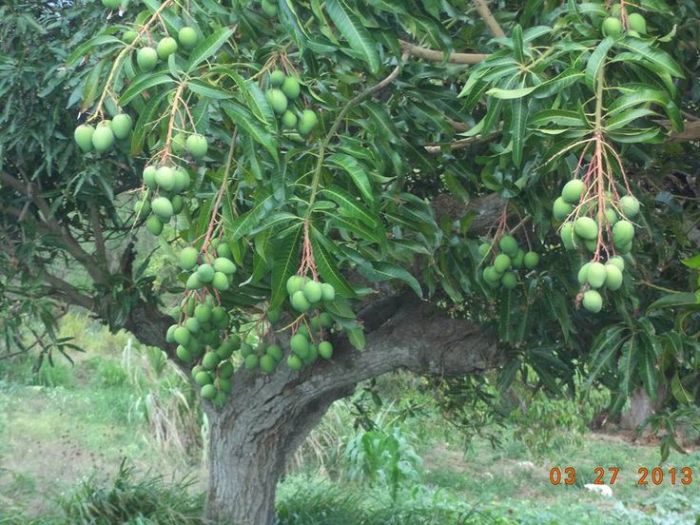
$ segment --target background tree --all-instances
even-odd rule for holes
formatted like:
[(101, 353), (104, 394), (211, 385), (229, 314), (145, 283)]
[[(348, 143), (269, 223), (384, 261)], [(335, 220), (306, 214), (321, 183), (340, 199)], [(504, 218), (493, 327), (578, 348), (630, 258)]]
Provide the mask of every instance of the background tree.
[[(655, 398), (663, 385), (669, 414), (691, 413), (697, 400), (697, 296), (688, 294), (697, 248), (698, 91), (698, 7), (692, 0), (592, 3), (543, 1), (509, 2), (494, 15), (484, 2), (309, 0), (129, 2), (37, 4), (14, 1), (0, 9), (2, 121), (1, 221), (3, 331), (8, 352), (41, 344), (42, 356), (69, 349), (71, 342), (52, 337), (54, 317), (65, 304), (86, 308), (114, 328), (126, 327), (145, 343), (162, 347), (198, 382), (211, 425), (209, 514), (237, 523), (272, 523), (275, 485), (286, 461), (333, 401), (351, 392), (357, 382), (398, 368), (442, 376), (463, 376), (499, 366), (503, 389), (526, 367), (536, 372), (542, 389), (555, 395), (574, 389), (573, 376), (581, 372), (615, 391), (611, 411), (619, 411), (638, 385)], [(148, 272), (150, 234), (171, 263), (156, 275)], [(673, 416), (667, 414), (662, 426), (672, 428)]]

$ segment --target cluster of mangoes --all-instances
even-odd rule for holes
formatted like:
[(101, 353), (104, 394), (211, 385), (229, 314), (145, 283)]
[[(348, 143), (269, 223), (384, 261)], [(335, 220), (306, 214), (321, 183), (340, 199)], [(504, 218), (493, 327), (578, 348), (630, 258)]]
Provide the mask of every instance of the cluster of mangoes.
[(305, 276), (293, 275), (287, 281), (286, 286), (291, 307), (296, 311), (304, 314), (303, 320), (290, 340), (290, 348), (291, 352), (287, 360), (287, 365), (293, 370), (299, 370), (306, 366), (313, 364), (319, 356), (325, 359), (331, 359), (333, 351), (332, 343), (322, 339), (334, 323), (333, 317), (327, 312), (322, 311), (323, 304), (331, 304), (335, 299), (335, 289), (331, 284), (318, 281)]
[[(601, 30), (604, 35), (614, 38), (618, 38), (622, 35), (624, 30), (621, 18), (621, 10), (619, 5), (615, 5), (609, 17), (605, 18), (602, 24)], [(632, 12), (627, 14), (627, 35), (638, 38), (647, 34), (647, 25), (646, 20), (641, 14)]]
[(572, 179), (566, 183), (562, 190), (560, 197), (556, 199), (553, 205), (553, 215), (556, 221), (564, 221), (561, 227), (560, 232), (562, 243), (567, 250), (573, 250), (584, 247), (592, 253), (596, 251), (599, 239), (611, 241), (618, 253), (625, 254), (631, 252), (635, 229), (633, 223), (629, 221), (639, 213), (640, 207), (639, 201), (633, 195), (625, 195), (616, 202), (612, 194), (606, 193), (604, 198), (606, 206), (601, 216), (598, 212), (598, 200), (595, 196), (585, 199), (582, 205), (578, 206), (578, 216), (572, 220), (572, 216), (578, 204), (587, 193), (586, 183), (579, 179)]
[(314, 128), (318, 125), (318, 118), (315, 112), (309, 109), (303, 109), (294, 107), (294, 103), (299, 99), (301, 92), (301, 85), (298, 79), (294, 76), (288, 76), (282, 71), (278, 69), (271, 72), (269, 76), (269, 82), (270, 86), (265, 95), (268, 103), (273, 110), (279, 117), (284, 128), (289, 129), (296, 129), (300, 135), (305, 136), (309, 135)]
[(603, 298), (598, 289), (618, 290), (622, 286), (625, 263), (623, 258), (619, 255), (610, 256), (605, 264), (599, 261), (600, 247), (599, 242), (603, 245), (605, 253), (627, 254), (632, 250), (635, 228), (631, 220), (640, 213), (640, 203), (633, 195), (625, 195), (619, 198), (608, 191), (603, 197), (605, 208), (601, 211), (598, 195), (588, 196), (588, 189), (586, 183), (579, 179), (572, 179), (565, 184), (559, 197), (553, 203), (553, 215), (556, 221), (564, 221), (560, 229), (560, 236), (565, 250), (583, 249), (597, 254), (595, 258), (581, 267), (578, 273), (578, 279), (583, 288), (583, 297), (582, 304), (586, 310), (597, 314), (603, 307)]
[[(139, 68), (142, 72), (150, 72), (155, 68), (159, 60), (167, 61), (170, 56), (177, 52), (180, 47), (186, 50), (194, 49), (199, 39), (199, 36), (194, 28), (187, 26), (180, 28), (176, 39), (171, 36), (165, 36), (158, 41), (155, 48), (150, 45), (143, 46), (136, 51), (136, 61)], [(122, 36), (123, 40), (129, 44), (131, 44), (140, 37), (139, 31), (131, 30), (126, 30)]]
[(188, 135), (182, 132), (178, 132), (173, 136), (171, 146), (172, 152), (177, 156), (182, 157), (186, 152), (194, 159), (198, 160), (203, 158), (206, 154), (208, 150), (208, 142), (205, 136), (197, 133), (192, 133)]
[(188, 364), (198, 360), (198, 364), (192, 368), (193, 379), (201, 388), (201, 394), (204, 399), (223, 402), (231, 390), (231, 378), (234, 368), (231, 358), (234, 352), (241, 347), (241, 339), (237, 334), (231, 334), (222, 341), (221, 332), (227, 329), (230, 321), (228, 313), (223, 307), (215, 305), (210, 295), (205, 301), (199, 303), (193, 294), (185, 300), (183, 311), (186, 317), (183, 322), (170, 326), (166, 334), (166, 341), (177, 345), (176, 354), (180, 360)]
[[(197, 363), (192, 370), (192, 376), (196, 384), (200, 386), (200, 392), (203, 398), (211, 401), (218, 405), (224, 402), (232, 387), (231, 378), (234, 372), (234, 366), (231, 359), (234, 353), (243, 347), (242, 339), (237, 333), (229, 333), (230, 317), (225, 308), (217, 304), (212, 293), (200, 294), (191, 293), (186, 296), (177, 312), (184, 320), (169, 328), (165, 338), (168, 342), (177, 344), (176, 355), (186, 364)], [(178, 257), (178, 265), (185, 272), (191, 272), (187, 280), (186, 286), (189, 290), (214, 289), (223, 291), (229, 288), (233, 274), (237, 271), (229, 246), (215, 238), (210, 245), (211, 251), (207, 253), (202, 253), (194, 247), (189, 246), (182, 249)]]
[(298, 312), (305, 313), (314, 307), (318, 307), (323, 302), (331, 302), (335, 300), (335, 288), (330, 284), (311, 279), (307, 276), (293, 275), (287, 280), (286, 287), (292, 308)]
[(74, 131), (74, 140), (82, 151), (86, 153), (94, 150), (99, 153), (104, 153), (112, 148), (116, 139), (127, 139), (131, 134), (133, 122), (131, 116), (125, 113), (119, 113), (110, 120), (109, 119), (99, 122), (96, 127), (89, 124), (82, 124), (76, 127)]
[[(335, 288), (327, 283), (323, 283), (304, 277), (295, 275), (289, 278), (286, 284), (293, 310), (306, 314), (296, 321), (298, 327), (289, 340), (290, 352), (286, 361), (289, 368), (296, 371), (312, 364), (320, 357), (330, 359), (333, 353), (332, 343), (321, 339), (334, 324), (333, 317), (327, 312), (320, 311), (324, 302), (329, 303), (335, 300)], [(256, 348), (244, 342), (241, 346), (240, 352), (245, 368), (252, 371), (258, 369), (267, 374), (273, 374), (284, 358), (285, 352), (277, 342), (267, 343), (263, 341), (258, 344)], [(267, 315), (270, 325), (276, 323), (281, 315), (279, 310), (270, 310)], [(315, 315), (309, 315), (313, 309)]]
[(585, 309), (593, 313), (599, 313), (603, 306), (603, 298), (599, 290), (604, 288), (613, 291), (619, 290), (623, 283), (623, 272), (625, 268), (625, 264), (624, 259), (620, 256), (614, 256), (609, 258), (605, 264), (595, 260), (585, 263), (580, 269), (578, 273), (578, 281), (584, 288), (582, 304)]
[[(200, 387), (202, 397), (217, 404), (222, 404), (232, 389), (231, 378), (234, 372), (233, 355), (237, 352), (246, 370), (259, 370), (266, 374), (273, 374), (284, 359), (285, 353), (281, 346), (275, 342), (262, 341), (254, 348), (245, 337), (233, 332), (222, 338), (221, 334), (228, 330), (230, 320), (225, 308), (217, 305), (213, 294), (188, 294), (178, 312), (182, 315), (183, 321), (171, 326), (166, 335), (166, 341), (177, 345), (176, 356), (187, 364), (196, 363), (192, 371), (193, 379)], [(290, 351), (286, 361), (288, 367), (293, 370), (299, 370), (314, 363), (318, 358), (329, 359), (333, 356), (333, 345), (323, 338), (334, 325), (334, 319), (329, 313), (322, 310), (323, 305), (335, 301), (335, 288), (330, 284), (295, 275), (287, 280), (287, 289), (293, 309), (304, 314), (289, 342)], [(192, 272), (188, 277), (186, 287), (191, 290), (209, 287), (219, 290), (226, 290), (230, 284), (231, 277), (236, 270), (228, 245), (224, 242), (214, 242), (212, 254), (203, 254), (194, 247), (186, 247), (179, 253), (178, 264), (183, 271)], [(266, 315), (271, 326), (280, 319), (280, 310), (274, 310)]]
[(190, 177), (186, 169), (180, 166), (170, 166), (166, 165), (158, 167), (150, 165), (143, 170), (143, 180), (147, 190), (144, 198), (136, 203), (135, 210), (137, 220), (148, 217), (145, 224), (148, 231), (155, 236), (161, 235), (165, 224), (170, 221), (172, 217), (180, 213), (184, 207), (185, 201), (181, 193), (188, 189), (191, 182)]
[[(306, 326), (302, 325), (290, 339), (290, 346), (291, 352), (287, 359), (287, 365), (290, 369), (298, 371), (304, 367), (312, 365), (320, 357), (324, 359), (331, 359), (333, 352), (333, 346), (328, 340), (320, 340), (316, 345)], [(313, 318), (319, 326), (319, 328), (331, 328), (333, 321), (329, 314), (324, 312)]]
[[(213, 257), (209, 255), (204, 255), (200, 263), (199, 253), (195, 248), (191, 247), (184, 248), (180, 254), (179, 261), (180, 267), (185, 271), (191, 272), (186, 282), (186, 288), (189, 290), (198, 290), (209, 287), (214, 290), (222, 292), (229, 289), (237, 269), (233, 261), (231, 260), (230, 251), (225, 251), (224, 248), (228, 250), (228, 246), (224, 243), (219, 243), (217, 250), (217, 257)], [(224, 257), (222, 254), (228, 254)]]
[(482, 273), (483, 280), (492, 288), (503, 287), (510, 290), (517, 286), (518, 282), (517, 270), (523, 269), (532, 270), (539, 264), (540, 257), (538, 253), (531, 251), (526, 252), (519, 245), (517, 240), (514, 236), (508, 234), (501, 236), (498, 245), (498, 250), (494, 249), (495, 242), (484, 242), (479, 247), (479, 253), (483, 261), (491, 254), (491, 264), (485, 267)]

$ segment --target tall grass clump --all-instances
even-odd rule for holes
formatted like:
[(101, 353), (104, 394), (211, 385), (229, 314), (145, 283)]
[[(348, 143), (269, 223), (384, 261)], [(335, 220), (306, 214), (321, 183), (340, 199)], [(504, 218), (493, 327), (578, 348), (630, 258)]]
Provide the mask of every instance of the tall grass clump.
[(67, 525), (203, 525), (208, 523), (203, 517), (204, 496), (200, 494), (194, 495), (190, 493), (194, 480), (187, 479), (167, 481), (161, 476), (136, 476), (134, 469), (123, 460), (116, 475), (111, 483), (102, 484), (93, 476), (83, 481), (74, 492), (61, 498), (59, 504)]
[(150, 436), (159, 447), (169, 448), (183, 457), (193, 457), (201, 453), (207, 426), (190, 382), (181, 370), (168, 359), (162, 350), (148, 347), (144, 348), (133, 345), (130, 338), (122, 351), (122, 367), (126, 371), (127, 381), (132, 391), (132, 402), (129, 412), (132, 419), (141, 419), (147, 422)]

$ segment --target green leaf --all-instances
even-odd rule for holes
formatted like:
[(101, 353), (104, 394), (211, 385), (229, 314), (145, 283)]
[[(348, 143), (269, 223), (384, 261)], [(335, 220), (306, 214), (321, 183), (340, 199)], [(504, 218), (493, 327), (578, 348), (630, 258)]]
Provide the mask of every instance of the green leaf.
[(281, 211), (283, 212), (277, 212), (266, 218), (258, 225), (253, 228), (249, 233), (251, 235), (255, 235), (263, 231), (272, 229), (281, 224), (288, 226), (302, 219), (291, 213)]
[(307, 32), (296, 11), (295, 5), (295, 0), (278, 0), (278, 17), (287, 30), (287, 33), (291, 36), (295, 43), (299, 48), (303, 49), (309, 39)]
[(533, 95), (537, 98), (546, 98), (560, 94), (564, 90), (577, 83), (585, 74), (577, 69), (571, 68), (564, 71), (555, 77), (539, 84)]
[(615, 99), (608, 109), (607, 115), (611, 116), (627, 109), (650, 104), (654, 104), (662, 108), (672, 123), (674, 131), (681, 131), (683, 128), (683, 121), (680, 110), (673, 100), (669, 97), (667, 93), (657, 89), (652, 89), (644, 85), (631, 85), (620, 89), (623, 95)]
[(395, 280), (399, 280), (405, 283), (421, 298), (424, 296), (420, 285), (417, 279), (406, 270), (398, 266), (387, 263), (374, 263), (373, 265), (367, 264), (357, 266), (360, 273), (370, 280), (379, 282)]
[(694, 256), (693, 257), (681, 260), (681, 263), (687, 267), (693, 269), (700, 269), (700, 254), (698, 254)]
[(344, 217), (336, 213), (332, 213), (324, 212), (331, 217), (329, 221), (329, 226), (349, 231), (355, 233), (360, 239), (377, 243), (382, 246), (386, 245), (386, 237), (383, 229), (369, 228), (358, 221), (354, 221)]
[(121, 40), (114, 36), (108, 35), (99, 35), (78, 46), (66, 59), (66, 66), (72, 66), (80, 59), (90, 52), (92, 48), (107, 44), (124, 44)]
[(656, 368), (657, 358), (652, 349), (645, 346), (644, 351), (640, 352), (640, 357), (639, 370), (643, 384), (647, 393), (652, 400), (656, 400), (658, 393), (658, 373)]
[(607, 37), (601, 41), (589, 58), (586, 66), (585, 79), (586, 83), (591, 90), (595, 91), (596, 87), (595, 85), (598, 73), (605, 61), (608, 53), (615, 43), (615, 42), (611, 37)]
[(324, 237), (314, 226), (312, 238), (312, 248), (318, 271), (324, 281), (332, 285), (335, 289), (338, 295), (345, 298), (351, 298), (355, 297), (355, 293), (352, 287), (338, 269), (336, 264), (329, 252), (333, 242)]
[(659, 127), (652, 127), (654, 128), (636, 129), (631, 129), (627, 131), (608, 131), (607, 136), (613, 140), (622, 143), (654, 143), (656, 144), (664, 142), (664, 138)]
[(637, 109), (632, 109), (619, 113), (612, 117), (605, 120), (605, 124), (604, 126), (607, 131), (613, 131), (621, 129), (638, 119), (653, 115), (659, 115), (655, 112), (646, 108), (639, 108)]
[(337, 153), (332, 155), (328, 158), (328, 162), (341, 168), (347, 172), (367, 202), (373, 205), (374, 197), (371, 185), (363, 166), (351, 155)]
[(671, 382), (671, 390), (673, 395), (678, 402), (685, 404), (689, 404), (694, 402), (694, 398), (690, 392), (684, 387), (677, 372), (673, 378)]
[(687, 307), (700, 309), (700, 298), (697, 294), (690, 292), (685, 293), (676, 293), (667, 295), (657, 300), (648, 307), (648, 311), (667, 308)]
[(119, 104), (123, 106), (127, 105), (132, 100), (144, 92), (157, 86), (161, 85), (174, 83), (173, 78), (165, 74), (156, 74), (142, 77), (132, 84), (126, 89), (120, 98)]
[(205, 39), (199, 43), (191, 53), (189, 61), (185, 72), (191, 72), (200, 64), (215, 54), (230, 39), (234, 32), (234, 28), (220, 28), (212, 33)]
[(342, 0), (326, 0), (326, 10), (338, 29), (348, 42), (353, 50), (354, 50), (369, 64), (371, 73), (377, 73), (380, 68), (380, 61), (377, 49), (377, 45), (372, 39), (369, 33), (357, 17), (345, 4)]
[(83, 89), (81, 109), (84, 110), (91, 106), (94, 102), (98, 91), (99, 82), (101, 74), (105, 62), (103, 59), (93, 67), (84, 84)]
[(355, 218), (363, 222), (367, 225), (374, 228), (380, 226), (380, 220), (357, 201), (354, 197), (335, 185), (328, 188), (324, 188), (320, 193), (338, 204), (340, 211), (346, 214), (350, 217)]
[(522, 164), (523, 150), (526, 134), (527, 116), (528, 110), (525, 99), (518, 99), (511, 102), (511, 126), (510, 131), (512, 143), (512, 156), (514, 164), (518, 167)]
[(679, 78), (685, 78), (682, 69), (668, 53), (657, 48), (654, 48), (644, 41), (634, 38), (626, 38), (617, 42), (618, 46), (629, 50), (660, 70), (664, 71), (673, 76)]
[(303, 235), (303, 229), (301, 223), (291, 230), (290, 234), (275, 243), (274, 253), (276, 254), (271, 277), (271, 290), (270, 309), (277, 309), (284, 301), (287, 295), (286, 284), (289, 277), (295, 273), (300, 263), (300, 248)]
[(638, 347), (635, 335), (624, 342), (621, 348), (621, 356), (619, 365), (620, 381), (619, 388), (620, 386), (621, 393), (629, 394), (632, 390), (634, 375), (638, 362)]
[(356, 349), (360, 351), (364, 350), (366, 346), (366, 342), (364, 332), (360, 326), (355, 328), (347, 329), (346, 332), (349, 340), (352, 346)]
[(253, 140), (264, 147), (277, 162), (278, 160), (278, 146), (277, 139), (265, 129), (261, 127), (257, 124), (255, 119), (248, 109), (236, 103), (230, 102), (222, 102), (222, 108), (232, 121), (253, 138)]
[(590, 365), (590, 372), (588, 382), (591, 383), (597, 378), (600, 373), (612, 364), (612, 359), (616, 354), (619, 347), (623, 341), (622, 335), (626, 332), (626, 327), (621, 325), (616, 325), (607, 328), (600, 333), (594, 340), (591, 348)]
[(570, 127), (579, 128), (586, 127), (586, 123), (583, 118), (580, 112), (569, 110), (558, 110), (548, 109), (537, 112), (529, 119), (528, 124), (531, 127), (539, 127), (551, 123), (561, 127), (572, 128)]
[(512, 331), (511, 329), (513, 324), (511, 321), (512, 309), (512, 298), (513, 294), (512, 290), (503, 290), (500, 295), (499, 307), (498, 334), (500, 339), (504, 342), (511, 342)]
[(552, 32), (552, 27), (548, 26), (541, 25), (539, 26), (530, 27), (525, 30), (523, 34), (523, 38), (524, 42), (528, 43), (533, 41), (540, 37)]
[(151, 128), (151, 124), (155, 119), (157, 114), (169, 94), (169, 91), (164, 91), (149, 99), (145, 108), (141, 111), (135, 124), (131, 139), (130, 151), (131, 155), (139, 155), (142, 151), (146, 137)]
[(528, 87), (524, 87), (513, 89), (509, 89), (493, 88), (487, 91), (486, 94), (495, 98), (500, 99), (509, 100), (514, 99), (518, 99), (524, 97), (528, 95), (537, 89), (537, 86), (532, 86)]
[(194, 93), (206, 98), (217, 100), (222, 100), (231, 98), (234, 96), (229, 92), (205, 82), (195, 79), (191, 80), (187, 81), (187, 88)]
[[(182, 21), (175, 13), (174, 9), (160, 10), (159, 14), (161, 21), (164, 21), (167, 31), (171, 33), (176, 33), (182, 25)], [(160, 9), (162, 4), (161, 0), (141, 0), (147, 6), (152, 13), (154, 13)], [(125, 2), (121, 3), (125, 5)]]
[(635, 85), (620, 88), (621, 96), (616, 97), (614, 101), (609, 105), (607, 115), (610, 116), (622, 111), (638, 106), (653, 103), (663, 107), (671, 101), (670, 97), (662, 91), (650, 88), (643, 85)]
[(235, 241), (250, 233), (260, 222), (265, 216), (275, 208), (275, 200), (273, 196), (269, 195), (256, 204), (254, 207), (244, 214), (237, 217), (230, 217), (224, 216), (224, 220), (228, 219), (227, 230), (228, 235), (231, 241)]
[(211, 69), (211, 74), (222, 74), (227, 76), (235, 82), (243, 97), (244, 101), (248, 108), (265, 127), (271, 130), (276, 129), (276, 118), (266, 99), (264, 94), (254, 81), (249, 79), (245, 79), (232, 68), (227, 66), (218, 66)]
[(523, 32), (522, 28), (520, 24), (516, 24), (513, 28), (511, 34), (513, 45), (513, 51), (516, 61), (522, 64), (526, 61), (525, 60), (523, 45)]

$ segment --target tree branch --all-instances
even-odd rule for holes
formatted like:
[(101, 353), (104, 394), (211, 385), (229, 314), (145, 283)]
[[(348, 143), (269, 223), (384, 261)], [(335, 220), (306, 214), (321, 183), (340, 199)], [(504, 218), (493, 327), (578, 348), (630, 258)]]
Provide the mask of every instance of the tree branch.
[(403, 40), (399, 40), (402, 50), (412, 56), (436, 62), (442, 62), (446, 61), (450, 63), (461, 64), (478, 64), (490, 56), (488, 54), (472, 53), (451, 53), (447, 56), (441, 51), (434, 50), (418, 46)]
[(4, 171), (0, 171), (0, 180), (12, 187), (35, 203), (41, 213), (41, 223), (45, 225), (46, 229), (51, 233), (62, 239), (68, 252), (81, 264), (95, 281), (102, 284), (108, 280), (108, 269), (100, 267), (93, 256), (83, 249), (79, 242), (73, 237), (67, 227), (61, 227), (58, 223), (51, 220), (51, 213), (49, 205), (43, 197), (37, 192), (35, 187), (29, 182), (23, 183), (14, 177)]
[(90, 222), (93, 230), (93, 234), (95, 242), (96, 255), (104, 268), (108, 270), (108, 262), (106, 252), (106, 247), (102, 228), (98, 209), (94, 203), (89, 203), (89, 210)]
[(234, 411), (250, 409), (249, 403), (268, 405), (278, 396), (294, 400), (298, 410), (304, 410), (304, 406), (317, 400), (323, 404), (351, 393), (357, 383), (398, 369), (405, 369), (420, 374), (446, 376), (462, 375), (495, 367), (500, 363), (495, 336), (484, 331), (481, 327), (462, 319), (453, 319), (430, 303), (420, 300), (409, 291), (377, 302), (361, 312), (359, 318), (365, 321), (367, 346), (364, 351), (355, 350), (345, 338), (336, 340), (333, 358), (329, 361), (320, 361), (306, 371), (299, 373), (282, 367), (272, 376), (267, 378), (240, 368), (233, 379), (232, 403), (225, 409)]
[(478, 136), (461, 139), (448, 143), (426, 145), (424, 148), (428, 153), (435, 154), (440, 153), (445, 147), (449, 147), (450, 150), (457, 150), (466, 148), (473, 143), (480, 142), (491, 139), (499, 133), (495, 132), (485, 136)]
[[(670, 142), (685, 142), (700, 141), (700, 121), (686, 121), (684, 124), (684, 129), (679, 132), (671, 132), (669, 139)], [(672, 127), (670, 121), (661, 121), (661, 124), (668, 128)]]
[(474, 0), (475, 8), (484, 21), (492, 35), (497, 38), (506, 37), (505, 33), (493, 15), (485, 0)]
[(46, 282), (67, 302), (84, 308), (91, 311), (95, 308), (95, 303), (92, 298), (82, 293), (76, 288), (67, 282), (45, 271), (40, 274), (41, 278)]

